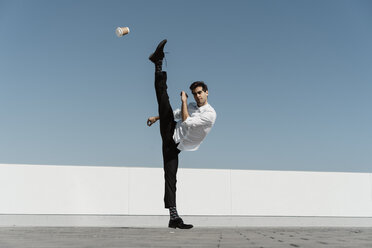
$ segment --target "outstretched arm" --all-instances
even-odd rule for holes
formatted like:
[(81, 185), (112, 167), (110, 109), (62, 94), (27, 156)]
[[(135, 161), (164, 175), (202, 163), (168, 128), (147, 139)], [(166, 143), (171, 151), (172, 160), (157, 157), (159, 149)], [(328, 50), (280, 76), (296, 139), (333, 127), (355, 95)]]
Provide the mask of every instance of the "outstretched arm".
[(156, 117), (149, 117), (147, 121), (147, 124), (149, 127), (161, 118), (158, 116), (154, 116)]

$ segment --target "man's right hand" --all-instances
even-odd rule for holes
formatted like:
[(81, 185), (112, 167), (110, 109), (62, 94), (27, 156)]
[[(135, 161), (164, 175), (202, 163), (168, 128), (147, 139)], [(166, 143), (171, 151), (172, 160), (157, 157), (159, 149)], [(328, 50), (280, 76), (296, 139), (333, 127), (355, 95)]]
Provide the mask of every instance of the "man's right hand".
[(147, 121), (147, 124), (149, 127), (156, 122), (159, 118), (160, 117), (155, 116), (157, 117), (149, 117)]

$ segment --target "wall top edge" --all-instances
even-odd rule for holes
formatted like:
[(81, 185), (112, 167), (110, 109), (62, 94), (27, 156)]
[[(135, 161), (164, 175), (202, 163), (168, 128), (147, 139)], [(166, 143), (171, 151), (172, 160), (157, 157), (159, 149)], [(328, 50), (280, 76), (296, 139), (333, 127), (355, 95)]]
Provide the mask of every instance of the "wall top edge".
[[(265, 170), (243, 169), (239, 169), (227, 168), (229, 169), (221, 168), (185, 168), (179, 167), (179, 170), (197, 170), (212, 171), (241, 172), (245, 172), (270, 173), (279, 173), (277, 172), (286, 173), (306, 173), (329, 174), (329, 173), (336, 174), (352, 174), (371, 175), (372, 178), (372, 172), (357, 172), (323, 171), (291, 170)], [(90, 168), (111, 168), (134, 169), (164, 169), (161, 167), (157, 167), (135, 166), (115, 166), (109, 165), (105, 166), (99, 165), (66, 165), (34, 164), (18, 164), (4, 163), (0, 163), (0, 167), (3, 166), (23, 166), (56, 167), (67, 167)]]

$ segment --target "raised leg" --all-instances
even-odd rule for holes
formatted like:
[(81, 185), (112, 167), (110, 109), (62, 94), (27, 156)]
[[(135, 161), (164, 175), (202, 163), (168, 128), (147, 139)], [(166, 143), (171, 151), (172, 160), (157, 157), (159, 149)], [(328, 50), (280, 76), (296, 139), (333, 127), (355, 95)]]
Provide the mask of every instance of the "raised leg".
[(176, 176), (178, 168), (178, 157), (179, 151), (173, 139), (173, 135), (176, 123), (174, 120), (173, 110), (171, 106), (169, 101), (169, 97), (167, 93), (167, 76), (166, 72), (162, 71), (160, 72), (155, 72), (155, 89), (158, 103), (158, 107), (160, 120), (160, 131), (162, 139), (162, 146), (163, 158), (165, 185), (165, 193), (164, 197), (165, 207), (168, 208), (176, 205)]

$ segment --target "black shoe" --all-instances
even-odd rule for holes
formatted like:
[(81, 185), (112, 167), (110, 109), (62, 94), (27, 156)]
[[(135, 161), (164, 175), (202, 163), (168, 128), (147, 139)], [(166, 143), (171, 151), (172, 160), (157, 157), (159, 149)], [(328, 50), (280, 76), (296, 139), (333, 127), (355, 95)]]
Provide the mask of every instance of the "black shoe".
[(160, 42), (156, 49), (154, 53), (153, 53), (149, 56), (149, 60), (153, 62), (154, 63), (155, 63), (162, 60), (164, 58), (164, 54), (163, 50), (165, 45), (167, 41), (165, 38), (164, 40)]
[(178, 219), (170, 220), (169, 223), (168, 227), (170, 228), (189, 229), (190, 229), (194, 226), (189, 224), (184, 224), (182, 219), (180, 218), (176, 218)]

